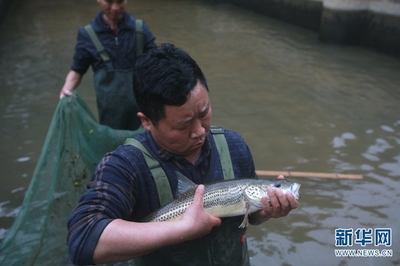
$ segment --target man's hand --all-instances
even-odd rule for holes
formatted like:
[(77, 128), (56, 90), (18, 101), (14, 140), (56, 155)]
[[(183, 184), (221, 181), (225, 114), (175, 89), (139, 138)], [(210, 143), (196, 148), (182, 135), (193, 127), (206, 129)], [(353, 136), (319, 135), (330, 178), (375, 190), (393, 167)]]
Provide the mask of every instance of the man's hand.
[(71, 93), (73, 92), (68, 89), (66, 89), (62, 88), (60, 92), (60, 95), (59, 96), (61, 100), (64, 96), (70, 96), (74, 95)]
[(188, 228), (189, 233), (186, 240), (192, 239), (199, 238), (207, 234), (215, 227), (220, 226), (221, 222), (221, 219), (213, 216), (207, 213), (203, 206), (203, 199), (205, 190), (204, 185), (199, 185), (196, 190), (193, 203), (189, 207), (185, 212), (183, 216), (182, 220)]
[(59, 98), (61, 99), (65, 96), (70, 96), (74, 95), (72, 93), (80, 83), (83, 76), (84, 75), (80, 74), (79, 73), (72, 70), (70, 70), (66, 77), (65, 82), (61, 90), (60, 89)]
[[(298, 207), (298, 202), (294, 196), (291, 192), (284, 194), (281, 189), (277, 188), (273, 190), (268, 186), (267, 191), (269, 198), (263, 196), (262, 201), (263, 209), (253, 214), (249, 217), (251, 224), (259, 224), (271, 218), (278, 218), (283, 217), (288, 215), (290, 211)], [(278, 179), (284, 179), (284, 176), (280, 175), (279, 174)]]
[(212, 216), (207, 213), (203, 207), (204, 185), (200, 185), (196, 190), (193, 203), (188, 208), (179, 221), (153, 222), (144, 223), (138, 222), (133, 222), (120, 219), (115, 219), (108, 224), (102, 232), (95, 249), (93, 256), (93, 261), (97, 264), (110, 263), (128, 260), (148, 253), (163, 247), (173, 245), (201, 237), (207, 234), (215, 227), (221, 225), (221, 219)]

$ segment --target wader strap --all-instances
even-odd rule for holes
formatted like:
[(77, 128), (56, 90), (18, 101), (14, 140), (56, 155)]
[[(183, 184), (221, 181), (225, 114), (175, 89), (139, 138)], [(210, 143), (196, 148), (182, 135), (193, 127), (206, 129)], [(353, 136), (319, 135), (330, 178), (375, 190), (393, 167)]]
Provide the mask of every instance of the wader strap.
[(136, 19), (136, 57), (140, 56), (143, 52), (143, 21), (139, 19)]
[(224, 133), (224, 131), (221, 127), (211, 126), (210, 131), (213, 135), (216, 145), (220, 159), (224, 177), (224, 180), (230, 179), (234, 179), (234, 174), (231, 159), (229, 150)]
[(130, 145), (134, 146), (142, 151), (142, 153), (151, 172), (158, 191), (159, 201), (161, 207), (173, 201), (173, 197), (168, 178), (157, 160), (153, 158), (145, 147), (137, 140), (132, 138), (128, 138), (123, 145)]
[(105, 49), (98, 38), (91, 25), (92, 24), (89, 24), (84, 27), (89, 36), (94, 44), (104, 63), (105, 63), (111, 60), (110, 59)]

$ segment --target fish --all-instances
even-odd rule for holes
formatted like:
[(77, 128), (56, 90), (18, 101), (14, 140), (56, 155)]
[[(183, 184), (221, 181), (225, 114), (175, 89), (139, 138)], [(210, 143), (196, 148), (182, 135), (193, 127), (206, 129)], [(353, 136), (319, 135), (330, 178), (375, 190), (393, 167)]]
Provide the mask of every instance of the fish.
[[(245, 228), (249, 225), (248, 216), (257, 211), (263, 209), (261, 200), (264, 196), (269, 200), (266, 190), (268, 186), (272, 189), (280, 188), (284, 194), (292, 192), (296, 199), (300, 199), (300, 195), (299, 190), (301, 186), (299, 183), (293, 183), (283, 179), (256, 179), (245, 178), (243, 179), (233, 179), (204, 184), (205, 188), (203, 203), (204, 209), (210, 214), (220, 218), (244, 215), (244, 219), (238, 228)], [(178, 187), (177, 191), (178, 197), (168, 204), (154, 211), (145, 217), (141, 222), (152, 222), (173, 221), (181, 219), (182, 215), (193, 202), (195, 191), (198, 185), (195, 184), (190, 180), (178, 172)]]

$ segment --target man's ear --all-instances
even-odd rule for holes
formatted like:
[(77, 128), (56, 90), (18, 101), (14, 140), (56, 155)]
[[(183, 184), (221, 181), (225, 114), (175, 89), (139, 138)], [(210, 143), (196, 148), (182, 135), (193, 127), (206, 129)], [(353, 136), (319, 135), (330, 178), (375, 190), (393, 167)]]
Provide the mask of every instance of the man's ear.
[(140, 119), (144, 128), (148, 131), (152, 131), (151, 130), (153, 126), (151, 120), (145, 116), (142, 112), (138, 112), (137, 115)]

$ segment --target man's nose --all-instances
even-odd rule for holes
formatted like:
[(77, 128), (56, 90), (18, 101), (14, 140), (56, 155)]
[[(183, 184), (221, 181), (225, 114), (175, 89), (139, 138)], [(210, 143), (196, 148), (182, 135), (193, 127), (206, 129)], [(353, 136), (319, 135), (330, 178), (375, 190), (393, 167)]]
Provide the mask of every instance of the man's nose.
[(202, 120), (198, 120), (193, 127), (191, 135), (192, 138), (203, 138), (205, 134), (205, 129), (201, 121)]

